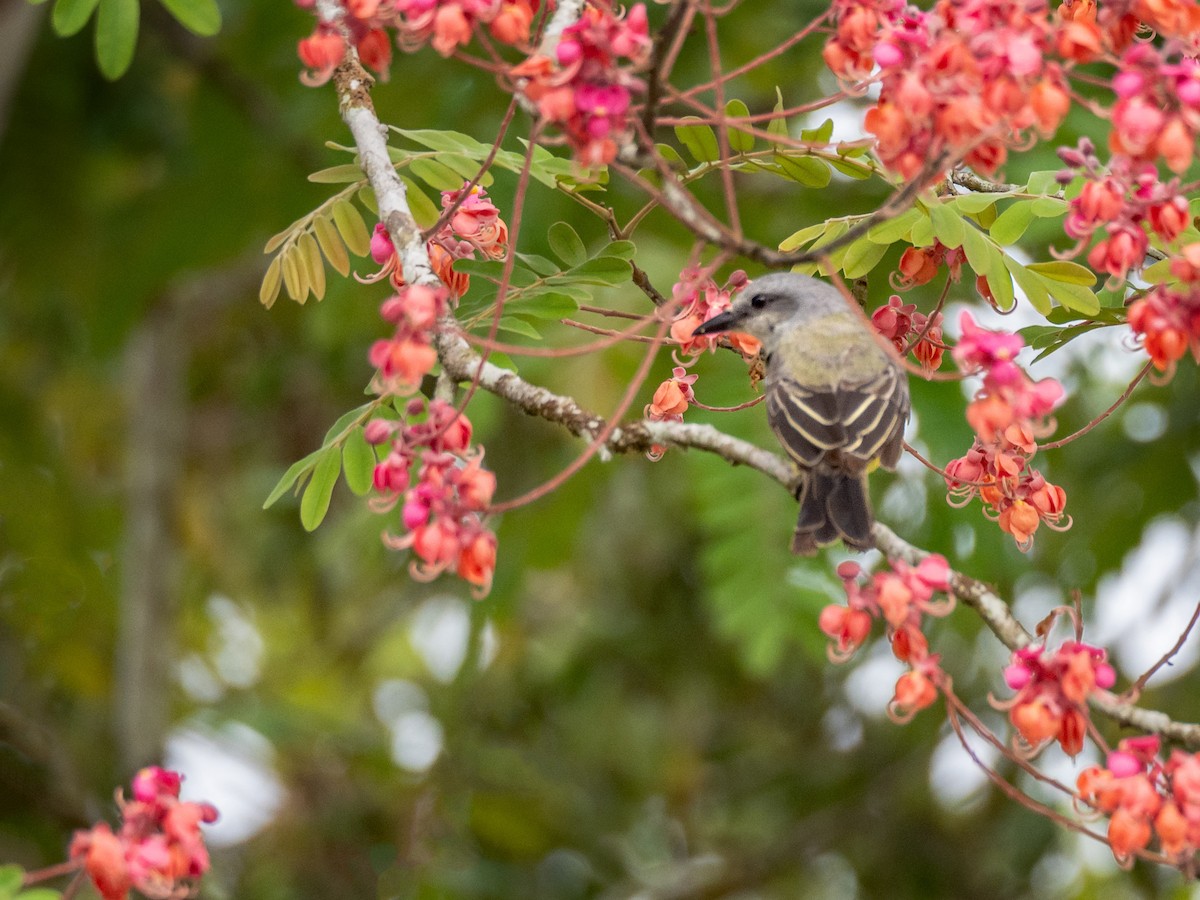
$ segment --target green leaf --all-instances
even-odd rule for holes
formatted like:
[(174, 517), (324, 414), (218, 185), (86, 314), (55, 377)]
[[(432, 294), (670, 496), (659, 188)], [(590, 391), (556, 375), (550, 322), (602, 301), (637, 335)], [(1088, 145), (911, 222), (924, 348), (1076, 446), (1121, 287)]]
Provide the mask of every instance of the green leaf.
[(218, 34), (221, 24), (221, 12), (215, 0), (160, 0), (177, 21), (190, 31), (199, 36), (208, 37)]
[(545, 320), (558, 320), (576, 313), (579, 307), (577, 301), (569, 295), (560, 291), (546, 291), (533, 296), (506, 303), (505, 311), (515, 316)]
[(499, 321), (497, 325), (498, 329), (514, 334), (536, 340), (542, 340), (542, 336), (540, 332), (524, 319), (516, 316), (504, 316)]
[(816, 224), (800, 229), (781, 241), (778, 246), (779, 250), (785, 252), (796, 250), (825, 232), (827, 225), (824, 221)]
[(294, 463), (288, 468), (272, 490), (263, 504), (263, 509), (268, 509), (294, 485), (300, 477), (308, 472), (313, 467), (318, 457), (328, 448), (321, 448), (307, 455)]
[(99, 0), (99, 6), (95, 38), (97, 60), (102, 74), (110, 81), (120, 77), (130, 65), (137, 42), (140, 9), (138, 0)]
[(346, 247), (330, 219), (324, 216), (317, 216), (312, 223), (312, 229), (320, 248), (329, 264), (344, 277), (349, 274), (349, 259)]
[(964, 250), (968, 264), (977, 275), (983, 275), (994, 269), (997, 264), (1003, 265), (998, 259), (999, 252), (989, 240), (975, 228), (968, 225), (964, 227), (963, 240), (962, 246)]
[(565, 222), (559, 221), (552, 224), (547, 232), (547, 236), (551, 251), (569, 267), (580, 265), (588, 258), (584, 243), (572, 226)]
[(1012, 278), (1004, 266), (1001, 257), (999, 267), (988, 271), (984, 273), (988, 286), (999, 309), (1005, 311), (1011, 310), (1015, 303), (1015, 296)]
[(956, 208), (961, 214), (978, 214), (994, 204), (1000, 198), (1009, 195), (1001, 194), (966, 194), (956, 196), (948, 202)]
[(0, 866), (0, 898), (6, 898), (15, 894), (22, 886), (24, 874), (22, 867), (14, 864)]
[(806, 187), (825, 188), (831, 182), (831, 170), (829, 164), (818, 158), (807, 156), (790, 156), (779, 153), (774, 159), (786, 177)]
[(365, 496), (373, 488), (373, 476), (376, 459), (375, 450), (365, 440), (363, 427), (357, 427), (347, 437), (342, 447), (342, 468), (347, 485), (356, 496)]
[(612, 256), (627, 260), (631, 260), (636, 254), (636, 245), (633, 241), (623, 240), (618, 240), (610, 243), (599, 251), (596, 256)]
[(870, 178), (872, 174), (871, 168), (861, 163), (853, 163), (847, 162), (837, 159), (826, 160), (831, 167), (837, 171), (851, 178), (858, 180), (865, 180)]
[(307, 180), (314, 183), (327, 183), (331, 184), (342, 183), (350, 183), (363, 180), (365, 176), (361, 167), (357, 164), (340, 164), (313, 172), (307, 176)]
[(927, 215), (921, 215), (913, 224), (910, 231), (908, 239), (914, 247), (920, 248), (930, 246), (934, 243), (934, 237), (933, 224), (931, 218)]
[(1030, 208), (1034, 216), (1041, 218), (1050, 218), (1059, 216), (1063, 214), (1067, 211), (1069, 204), (1064, 200), (1052, 197), (1040, 197), (1030, 202)]
[(1095, 285), (1097, 279), (1094, 273), (1089, 269), (1077, 263), (1067, 260), (1055, 260), (1051, 261), (1027, 264), (1028, 269), (1052, 281), (1087, 286)]
[(317, 528), (326, 515), (334, 487), (341, 470), (341, 452), (338, 446), (329, 446), (320, 451), (311, 477), (303, 493), (300, 510), (301, 523), (305, 530), (311, 532)]
[(370, 236), (364, 220), (356, 207), (349, 200), (341, 199), (334, 204), (332, 210), (333, 219), (339, 233), (350, 251), (358, 256), (365, 256), (369, 253), (370, 245)]
[(1058, 170), (1044, 170), (1031, 173), (1027, 183), (1027, 192), (1031, 194), (1050, 194), (1057, 193), (1060, 187), (1057, 181)]
[(854, 279), (864, 276), (873, 270), (888, 249), (888, 245), (873, 242), (863, 236), (850, 244), (841, 264), (847, 279)]
[(834, 123), (832, 118), (826, 118), (817, 128), (801, 130), (800, 139), (807, 142), (817, 144), (827, 144), (830, 140), (834, 127)]
[(570, 269), (561, 276), (573, 281), (602, 285), (618, 285), (629, 281), (632, 271), (630, 263), (626, 260), (615, 257), (596, 257)]
[(376, 405), (376, 401), (372, 400), (343, 413), (327, 430), (322, 443), (323, 448), (339, 440), (355, 420), (363, 418), (365, 414)]
[(395, 128), (396, 132), (408, 139), (432, 150), (460, 153), (472, 158), (483, 159), (492, 148), (465, 134), (448, 130), (418, 129), (414, 130)]
[(1002, 246), (1006, 246), (1016, 243), (1025, 232), (1032, 221), (1034, 216), (1031, 203), (1019, 199), (1013, 203), (998, 216), (990, 229), (991, 237)]
[(558, 274), (561, 268), (555, 263), (549, 259), (539, 255), (523, 253), (516, 253), (517, 259), (525, 266), (542, 277)]
[(1174, 278), (1170, 270), (1171, 259), (1164, 259), (1156, 262), (1151, 265), (1144, 268), (1141, 274), (1143, 280), (1151, 284), (1155, 284), (1178, 281), (1178, 279)]
[(437, 161), (460, 175), (462, 180), (459, 186), (479, 176), (477, 183), (485, 188), (490, 186), (495, 181), (490, 172), (485, 172), (479, 175), (480, 166), (479, 161), (473, 160), (466, 156), (452, 153), (443, 153), (438, 155)]
[(825, 225), (825, 230), (823, 235), (815, 241), (810, 249), (814, 251), (826, 246), (833, 241), (837, 239), (847, 232), (849, 228), (848, 223), (843, 219), (828, 221)]
[(1004, 264), (1035, 310), (1044, 315), (1048, 315), (1051, 309), (1050, 297), (1043, 280), (1028, 270), (1020, 263), (1005, 255), (1003, 259)]
[(417, 224), (423, 228), (429, 228), (440, 218), (441, 210), (413, 180), (402, 176), (400, 180), (404, 183), (406, 190), (406, 196), (410, 210)]
[(80, 31), (91, 17), (95, 10), (99, 0), (57, 0), (51, 15), (51, 24), (54, 31), (61, 37), (69, 37)]
[(1049, 294), (1063, 306), (1087, 316), (1096, 315), (1100, 310), (1100, 302), (1093, 292), (1081, 284), (1050, 279), (1046, 279), (1045, 276), (1036, 276), (1043, 279)]
[[(699, 162), (714, 162), (720, 158), (718, 143), (712, 128), (704, 124), (685, 124), (675, 126), (674, 131), (677, 138), (687, 149), (691, 156)], [(693, 120), (699, 123), (698, 117), (684, 117), (688, 120)]]
[(655, 145), (658, 153), (672, 168), (682, 171), (686, 171), (689, 167), (678, 152), (672, 145), (660, 143)]
[(917, 208), (909, 208), (892, 219), (881, 222), (871, 227), (867, 233), (867, 238), (874, 242), (889, 245), (899, 240), (906, 239), (915, 224), (920, 220), (928, 221), (927, 217)]
[(962, 245), (965, 226), (961, 217), (958, 212), (945, 203), (934, 203), (928, 207), (934, 235), (945, 246), (950, 249), (956, 249)]
[[(752, 151), (756, 140), (753, 135), (740, 129), (738, 125), (730, 125), (728, 132), (728, 140), (731, 150), (735, 153), (743, 153)], [(730, 118), (744, 118), (749, 116), (749, 110), (746, 104), (740, 99), (731, 99), (726, 103), (725, 110), (726, 116)]]
[(785, 117), (781, 114), (784, 108), (784, 102), (780, 88), (777, 85), (776, 89), (777, 101), (773, 108), (773, 112), (777, 115), (770, 119), (766, 130), (771, 134), (783, 138), (789, 137), (789, 131)]
[(409, 165), (409, 171), (436, 191), (456, 191), (462, 188), (464, 181), (461, 175), (436, 160), (425, 158), (414, 158)]

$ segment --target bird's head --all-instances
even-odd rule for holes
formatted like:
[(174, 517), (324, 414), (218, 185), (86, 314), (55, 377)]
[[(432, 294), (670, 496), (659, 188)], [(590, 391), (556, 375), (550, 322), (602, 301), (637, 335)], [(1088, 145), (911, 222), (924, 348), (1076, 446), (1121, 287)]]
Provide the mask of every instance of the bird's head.
[(694, 335), (703, 336), (732, 331), (744, 332), (769, 345), (775, 332), (784, 325), (802, 324), (810, 318), (836, 309), (845, 302), (840, 293), (829, 284), (807, 276), (795, 273), (772, 273), (758, 278), (748, 284), (733, 302), (728, 310), (705, 322), (695, 330)]

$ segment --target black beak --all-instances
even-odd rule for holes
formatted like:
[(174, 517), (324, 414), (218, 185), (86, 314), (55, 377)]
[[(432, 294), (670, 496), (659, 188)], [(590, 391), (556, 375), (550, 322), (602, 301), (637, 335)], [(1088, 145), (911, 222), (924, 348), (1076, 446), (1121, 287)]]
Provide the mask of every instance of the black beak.
[(708, 320), (695, 329), (693, 333), (694, 336), (704, 336), (723, 332), (734, 326), (739, 319), (732, 312), (727, 310)]

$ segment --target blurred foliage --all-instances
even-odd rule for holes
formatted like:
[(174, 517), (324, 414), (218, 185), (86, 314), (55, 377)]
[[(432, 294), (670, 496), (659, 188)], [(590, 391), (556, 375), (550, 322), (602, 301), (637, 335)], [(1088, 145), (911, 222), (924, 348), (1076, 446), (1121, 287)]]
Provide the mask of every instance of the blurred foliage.
[[(339, 484), (322, 528), (306, 534), (290, 496), (264, 512), (261, 504), (287, 466), (315, 449), (337, 416), (361, 403), (383, 290), (331, 276), (323, 302), (260, 308), (256, 289), (191, 297), (195, 309), (173, 309), (181, 282), (229, 267), (264, 267), (263, 244), (338, 188), (306, 181), (307, 173), (347, 161), (323, 141), (346, 142), (330, 89), (302, 89), (293, 46), (312, 20), (289, 5), (225, 4), (220, 36), (200, 43), (150, 3), (127, 76), (112, 84), (98, 75), (86, 37), (57, 38), (47, 18), (14, 97), (0, 150), (0, 740), (0, 859), (34, 867), (61, 860), (71, 828), (112, 812), (111, 787), (129, 780), (114, 748), (116, 648), (128, 422), (156, 412), (128, 408), (127, 360), (134, 338), (159, 315), (183, 315), (178, 352), (185, 365), (183, 457), (169, 498), (177, 633), (160, 636), (173, 656), (172, 735), (254, 729), (258, 758), (285, 792), (259, 832), (216, 853), (203, 895), (214, 898), (443, 897), (1106, 897), (1183, 895), (1175, 874), (1141, 868), (1126, 876), (1067, 834), (985, 786), (945, 802), (931, 789), (931, 757), (946, 733), (935, 708), (901, 728), (881, 717), (895, 673), (874, 656), (837, 669), (828, 663), (815, 616), (838, 591), (831, 558), (797, 562), (786, 553), (795, 504), (777, 485), (699, 452), (591, 464), (552, 496), (503, 517), (496, 589), (475, 605), (458, 583), (417, 584), (378, 539), (384, 523)], [(1168, 422), (1161, 438), (1132, 440), (1120, 415), (1043, 462), (1068, 492), (1073, 530), (1041, 534), (1025, 556), (974, 508), (949, 508), (936, 478), (915, 468), (873, 480), (877, 506), (896, 530), (1012, 597), (1049, 587), (1048, 607), (1081, 590), (1085, 606), (1159, 516), (1197, 524), (1195, 371), (1186, 364), (1168, 386), (1138, 389)], [(491, 78), (427, 53), (400, 57), (374, 95), (383, 120), (404, 128), (451, 128), (487, 141), (503, 107)], [(482, 395), (470, 410), (505, 497), (533, 488), (570, 461), (581, 444)], [(836, 177), (820, 190), (737, 175), (749, 234), (774, 242), (834, 211), (868, 212), (885, 197), (880, 184)], [(614, 408), (641, 354), (627, 347), (582, 360), (521, 362), (522, 374), (605, 412)], [(982, 710), (1002, 656), (966, 611), (931, 626), (959, 690)], [(914, 384), (915, 440), (937, 461), (960, 455), (970, 441), (958, 384)], [(1087, 352), (1059, 357), (1072, 393), (1058, 424), (1067, 434), (1104, 409), (1124, 386)], [(595, 253), (610, 237), (566, 197), (535, 186), (521, 238), (523, 252), (549, 254), (548, 224), (567, 220)], [(690, 246), (680, 227), (655, 212), (637, 233), (637, 261), (667, 293)], [(776, 2), (738, 11), (722, 43), (731, 60), (757, 51), (756, 17), (783, 33), (823, 5)], [(711, 405), (741, 403), (750, 393), (741, 363), (726, 353), (701, 362), (700, 395)], [(833, 85), (810, 42), (785, 55), (785, 103), (805, 101)], [(1183, 678), (1148, 696), (1184, 718), (1200, 718), (1200, 701)], [(436, 628), (462, 628), (462, 664), (438, 663), (421, 637)], [(753, 111), (773, 107), (776, 85), (758, 71), (729, 86)], [(760, 407), (720, 418), (729, 431), (771, 447)], [(440, 752), (429, 766), (414, 764), (412, 741), (440, 727)], [(1012, 179), (1055, 166), (1049, 148), (1012, 162)], [(886, 301), (893, 249), (872, 275), (871, 303)], [(640, 311), (645, 300), (630, 288), (601, 289), (604, 300)], [(1035, 222), (1022, 244), (1041, 259), (1054, 233)], [(500, 170), (489, 193), (507, 210), (516, 179)], [(682, 76), (705, 74), (705, 53), (684, 53)], [(642, 202), (614, 186), (611, 200), (625, 216)], [(699, 192), (717, 208), (720, 184), (709, 178)], [(973, 300), (969, 279), (951, 290), (952, 301)], [(912, 295), (928, 308), (936, 285)], [(243, 802), (266, 803), (252, 784)], [(664, 353), (650, 380), (668, 375)]]

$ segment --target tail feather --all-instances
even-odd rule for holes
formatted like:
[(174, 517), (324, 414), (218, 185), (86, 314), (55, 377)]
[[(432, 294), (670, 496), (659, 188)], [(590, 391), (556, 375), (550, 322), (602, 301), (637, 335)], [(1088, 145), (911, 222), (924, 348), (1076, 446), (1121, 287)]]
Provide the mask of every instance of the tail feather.
[(854, 475), (830, 470), (815, 470), (808, 473), (800, 494), (800, 510), (792, 545), (793, 552), (802, 555), (814, 555), (819, 548), (841, 539), (849, 548), (860, 551), (869, 549), (875, 545), (871, 533), (873, 518), (868, 501), (865, 474)]

